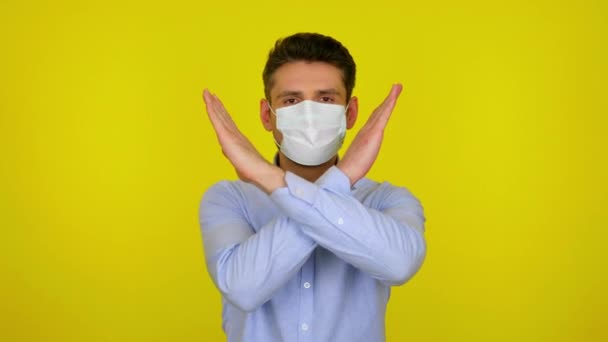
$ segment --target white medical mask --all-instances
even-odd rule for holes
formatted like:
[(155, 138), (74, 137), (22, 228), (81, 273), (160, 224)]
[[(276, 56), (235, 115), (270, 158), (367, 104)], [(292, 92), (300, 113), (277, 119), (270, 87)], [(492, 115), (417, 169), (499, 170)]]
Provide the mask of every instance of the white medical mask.
[(343, 143), (346, 130), (346, 114), (347, 106), (317, 102), (306, 100), (293, 105), (280, 108), (275, 111), (269, 106), (276, 117), (276, 127), (282, 133), (283, 139), (280, 145), (277, 143), (282, 153), (291, 160), (302, 165), (313, 166), (322, 164), (332, 158), (338, 151)]

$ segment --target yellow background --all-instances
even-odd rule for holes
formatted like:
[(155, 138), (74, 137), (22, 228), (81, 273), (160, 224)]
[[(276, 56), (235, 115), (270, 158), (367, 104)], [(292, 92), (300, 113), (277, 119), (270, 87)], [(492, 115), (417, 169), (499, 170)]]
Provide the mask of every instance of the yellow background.
[(221, 153), (201, 102), (201, 89), (208, 87), (223, 99), (234, 119), (268, 159), (275, 151), (271, 136), (263, 130), (258, 118), (259, 99), (263, 96), (261, 73), (268, 51), (275, 39), (299, 31), (316, 31), (334, 36), (348, 46), (359, 67), (354, 95), (360, 96), (361, 114), (356, 131), (395, 82), (402, 82), (405, 89), (387, 129), (384, 146), (369, 177), (408, 187), (423, 202), (427, 219), (428, 256), (422, 270), (406, 286), (394, 288), (387, 315), (387, 341), (608, 341), (606, 253), (608, 191), (606, 181), (607, 51), (608, 11), (606, 1), (375, 1), (369, 2), (342, 1), (268, 2), (222, 1), (173, 1), (162, 4), (151, 1), (3, 1), (0, 7), (0, 341), (221, 341), (220, 299), (205, 270), (197, 209), (202, 194), (213, 182), (237, 177)]

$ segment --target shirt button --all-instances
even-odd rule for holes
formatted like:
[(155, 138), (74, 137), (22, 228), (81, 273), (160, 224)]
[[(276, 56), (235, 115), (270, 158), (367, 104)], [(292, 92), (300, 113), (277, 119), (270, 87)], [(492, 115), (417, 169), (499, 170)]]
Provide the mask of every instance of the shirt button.
[(343, 218), (341, 217), (340, 217), (337, 222), (339, 225), (342, 225), (344, 222)]
[(301, 328), (303, 331), (307, 331), (309, 328), (309, 326), (305, 323), (304, 322), (301, 326)]
[(311, 287), (311, 284), (309, 282), (305, 282), (303, 285), (305, 289), (306, 288), (307, 289)]
[(302, 189), (298, 188), (297, 189), (296, 187), (295, 192), (296, 195), (301, 197), (303, 194), (303, 193)]

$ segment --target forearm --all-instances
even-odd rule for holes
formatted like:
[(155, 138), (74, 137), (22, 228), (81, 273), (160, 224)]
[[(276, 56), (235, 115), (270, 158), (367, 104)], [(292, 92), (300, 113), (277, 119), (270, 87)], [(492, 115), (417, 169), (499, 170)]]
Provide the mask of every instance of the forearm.
[(257, 233), (252, 235), (246, 240), (240, 243), (221, 250), (207, 261), (215, 283), (226, 299), (244, 311), (253, 311), (271, 298), (276, 291), (295, 275), (308, 258), (316, 246), (315, 242), (304, 234), (296, 227), (296, 223), (287, 217), (281, 217), (272, 222)]
[[(351, 210), (340, 213), (336, 210), (337, 218), (331, 221), (318, 212), (318, 217), (324, 217), (317, 220), (310, 220), (314, 216), (311, 212), (305, 213), (291, 213), (299, 220), (305, 220), (311, 223), (302, 226), (302, 232), (314, 240), (321, 246), (331, 251), (339, 257), (349, 263), (376, 278), (392, 285), (403, 284), (415, 274), (422, 264), (426, 253), (426, 245), (423, 235), (415, 229), (396, 221), (380, 212), (366, 208), (362, 210)], [(358, 203), (352, 203), (352, 207), (356, 207)]]
[(426, 251), (426, 245), (422, 234), (423, 226), (421, 208), (418, 214), (415, 200), (409, 203), (401, 196), (397, 196), (394, 211), (400, 210), (399, 205), (403, 205), (406, 214), (393, 215), (369, 208), (360, 203), (350, 192), (350, 184), (343, 174), (333, 172), (318, 185), (303, 181), (290, 173), (287, 177), (288, 188), (278, 189), (271, 197), (283, 211), (284, 214), (301, 223), (302, 232), (314, 240), (321, 246), (329, 250), (347, 262), (381, 280), (391, 284), (401, 284), (416, 273), (423, 261)]

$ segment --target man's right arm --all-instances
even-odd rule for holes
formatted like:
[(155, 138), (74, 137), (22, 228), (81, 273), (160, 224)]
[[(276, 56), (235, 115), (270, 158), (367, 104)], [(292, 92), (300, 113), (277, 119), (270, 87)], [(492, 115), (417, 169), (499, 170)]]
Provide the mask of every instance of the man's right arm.
[(203, 237), (207, 268), (216, 286), (227, 300), (243, 311), (253, 311), (270, 299), (276, 291), (295, 275), (306, 261), (317, 245), (313, 240), (302, 233), (296, 222), (285, 216), (277, 217), (255, 232), (246, 219), (241, 208), (241, 198), (230, 182), (219, 182), (207, 191), (200, 204), (199, 218)]

